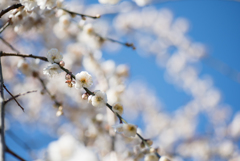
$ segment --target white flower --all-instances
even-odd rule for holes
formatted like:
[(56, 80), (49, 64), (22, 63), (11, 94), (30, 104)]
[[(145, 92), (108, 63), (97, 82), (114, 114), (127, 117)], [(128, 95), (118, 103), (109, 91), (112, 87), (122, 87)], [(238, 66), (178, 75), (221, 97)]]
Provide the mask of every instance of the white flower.
[(47, 54), (47, 58), (49, 62), (54, 63), (60, 63), (58, 62), (62, 61), (63, 57), (58, 51), (57, 49), (53, 48), (49, 50)]
[(55, 7), (56, 5), (56, 0), (37, 0), (38, 5), (39, 5), (42, 10), (46, 8), (49, 9), (51, 9)]
[(96, 95), (92, 96), (91, 102), (92, 100), (92, 105), (96, 107), (102, 107), (106, 106), (107, 101), (107, 97), (106, 94), (98, 90), (97, 90), (93, 93)]
[(47, 75), (51, 77), (52, 77), (62, 72), (62, 71), (58, 64), (54, 63), (55, 64), (52, 64), (43, 69), (43, 74)]
[(135, 125), (131, 124), (121, 124), (113, 126), (116, 130), (116, 132), (121, 133), (127, 137), (134, 137), (136, 135), (137, 131), (137, 127)]
[(83, 87), (89, 88), (93, 83), (92, 78), (92, 77), (88, 72), (84, 71), (82, 71), (82, 72), (75, 75), (76, 80), (74, 81), (76, 81), (75, 88), (79, 89)]
[(34, 9), (37, 5), (37, 4), (36, 0), (20, 0), (20, 3), (24, 6), (26, 10), (30, 11)]
[(23, 74), (27, 76), (31, 76), (32, 75), (32, 71), (31, 66), (26, 60), (23, 59), (19, 61), (18, 64), (18, 68)]
[(112, 107), (113, 111), (119, 114), (120, 115), (122, 115), (123, 111), (123, 107), (122, 104), (118, 103), (114, 103)]
[(169, 161), (171, 160), (164, 156), (160, 156), (162, 157), (158, 160), (161, 161)]
[(144, 159), (144, 161), (158, 161), (159, 159), (156, 155), (155, 153), (149, 153), (151, 154), (147, 154)]

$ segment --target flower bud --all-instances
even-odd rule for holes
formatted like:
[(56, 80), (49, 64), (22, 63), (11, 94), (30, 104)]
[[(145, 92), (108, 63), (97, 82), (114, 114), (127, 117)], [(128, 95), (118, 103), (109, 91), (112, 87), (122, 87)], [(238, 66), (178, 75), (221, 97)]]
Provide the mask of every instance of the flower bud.
[(60, 61), (59, 65), (62, 67), (65, 66), (65, 62), (64, 61)]

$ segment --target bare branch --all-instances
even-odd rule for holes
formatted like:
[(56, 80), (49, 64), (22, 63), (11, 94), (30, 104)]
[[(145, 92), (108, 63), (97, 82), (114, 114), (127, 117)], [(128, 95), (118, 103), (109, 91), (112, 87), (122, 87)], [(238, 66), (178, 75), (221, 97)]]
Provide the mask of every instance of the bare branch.
[(10, 11), (14, 9), (18, 8), (22, 6), (23, 5), (19, 3), (17, 4), (12, 4), (14, 5), (7, 7), (9, 8), (3, 9), (0, 13), (0, 18), (5, 14)]
[(40, 59), (44, 61), (48, 62), (47, 58), (46, 57), (31, 55), (33, 54), (26, 54), (12, 53), (8, 53), (2, 52), (1, 56), (0, 54), (1, 58), (3, 56), (16, 56), (25, 58), (26, 57), (37, 59)]
[(24, 112), (24, 109), (15, 98), (6, 87), (3, 83), (3, 85), (4, 89), (9, 93), (18, 105)]
[(4, 25), (1, 29), (0, 27), (0, 35), (10, 24), (10, 20), (8, 20)]
[[(5, 161), (5, 151), (6, 147), (5, 140), (5, 109), (4, 96), (3, 87), (4, 83), (2, 70), (1, 57), (0, 57), (0, 87), (1, 97), (2, 101), (0, 102), (1, 106), (1, 139), (2, 151), (2, 155), (1, 157), (2, 161)], [(0, 50), (0, 56), (2, 55), (2, 53)]]
[(24, 159), (18, 155), (10, 149), (7, 147), (6, 148), (6, 152), (7, 152), (16, 158), (22, 161), (25, 161), (25, 159)]
[(5, 101), (5, 105), (12, 100), (17, 98), (21, 96), (23, 96), (30, 93), (37, 92), (37, 90), (32, 90), (34, 91), (26, 91), (28, 92), (18, 94), (6, 100)]
[(71, 11), (68, 10), (63, 8), (57, 8), (60, 9), (69, 13), (69, 15), (70, 13), (73, 18), (75, 15), (81, 16), (83, 20), (84, 19), (87, 17), (95, 19), (97, 19), (101, 17), (98, 13), (96, 16), (92, 16), (79, 13), (78, 13)]
[(11, 45), (11, 44), (7, 42), (4, 38), (0, 37), (1, 40), (9, 47), (14, 51), (18, 53), (21, 53), (16, 49)]

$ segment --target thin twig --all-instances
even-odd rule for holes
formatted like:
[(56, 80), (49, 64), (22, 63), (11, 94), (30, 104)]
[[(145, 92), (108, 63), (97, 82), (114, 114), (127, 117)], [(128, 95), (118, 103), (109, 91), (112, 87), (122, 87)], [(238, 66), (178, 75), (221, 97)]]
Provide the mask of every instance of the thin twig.
[(15, 96), (10, 98), (6, 100), (5, 101), (5, 105), (10, 101), (17, 98), (21, 96), (23, 96), (30, 93), (37, 92), (37, 90), (32, 90), (34, 91), (28, 91), (24, 93), (19, 93), (21, 94), (15, 95)]
[(8, 20), (4, 25), (1, 29), (0, 27), (0, 35), (10, 24), (10, 20)]
[(52, 100), (53, 98), (55, 105), (59, 106), (57, 107), (61, 106), (61, 103), (56, 100), (55, 96), (51, 94), (49, 90), (47, 88), (43, 80), (44, 79), (42, 79), (39, 77), (37, 77), (38, 79), (41, 83), (41, 84), (46, 92), (48, 93)]
[(71, 11), (68, 10), (63, 8), (57, 8), (60, 9), (69, 13), (69, 15), (70, 13), (73, 18), (75, 15), (81, 16), (84, 20), (86, 16), (87, 17), (92, 18), (94, 19), (97, 19), (101, 17), (98, 13), (96, 16), (92, 16), (79, 13), (78, 13)]
[(6, 87), (3, 83), (3, 85), (4, 89), (8, 92), (18, 105), (24, 112), (24, 109), (15, 98), (11, 93)]
[(14, 51), (18, 53), (21, 53), (16, 49), (11, 45), (11, 44), (7, 42), (4, 38), (0, 37), (1, 40), (9, 47)]
[(6, 148), (6, 152), (7, 152), (16, 158), (22, 161), (25, 161), (25, 159), (24, 159), (18, 155), (10, 149), (7, 147)]
[(10, 11), (14, 9), (18, 8), (22, 6), (23, 5), (19, 3), (17, 4), (12, 4), (14, 5), (7, 7), (9, 8), (3, 9), (0, 13), (0, 18), (5, 14)]
[(112, 39), (107, 37), (103, 37), (100, 35), (96, 33), (95, 32), (96, 36), (97, 36), (102, 39), (105, 40), (120, 44), (127, 47), (131, 47), (134, 51), (136, 48), (133, 43), (127, 43), (129, 42), (124, 43), (117, 40)]
[(1, 157), (2, 161), (5, 161), (5, 152), (6, 148), (5, 139), (5, 109), (4, 96), (3, 87), (4, 83), (2, 69), (1, 59), (2, 51), (0, 51), (0, 87), (1, 97), (0, 99), (2, 99), (0, 105), (1, 103), (1, 141), (2, 151), (2, 155)]
[(26, 54), (12, 53), (8, 53), (2, 52), (1, 56), (0, 54), (1, 58), (3, 56), (16, 56), (25, 58), (26, 57), (37, 59), (38, 59), (48, 62), (47, 58), (46, 57), (31, 55), (33, 54)]

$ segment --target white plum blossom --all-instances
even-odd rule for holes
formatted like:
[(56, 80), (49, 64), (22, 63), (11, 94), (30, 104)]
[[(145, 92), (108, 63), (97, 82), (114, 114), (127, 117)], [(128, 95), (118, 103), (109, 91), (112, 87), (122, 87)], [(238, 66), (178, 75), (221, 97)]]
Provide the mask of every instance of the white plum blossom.
[(134, 137), (136, 135), (137, 131), (137, 126), (132, 124), (118, 124), (120, 125), (116, 125), (112, 127), (115, 128), (116, 132), (121, 133), (127, 137)]
[(51, 9), (53, 9), (56, 5), (56, 0), (37, 0), (37, 4), (39, 5), (42, 10), (46, 8), (50, 10)]
[(62, 70), (59, 66), (59, 65), (55, 63), (50, 65), (49, 65), (45, 68), (43, 69), (43, 73), (44, 75), (48, 75), (48, 76), (52, 77), (56, 75), (57, 75), (62, 72)]
[(63, 57), (62, 54), (57, 50), (59, 49), (53, 48), (49, 50), (47, 54), (47, 58), (49, 62), (54, 63), (60, 63), (58, 62), (62, 61)]
[(171, 160), (164, 156), (160, 156), (162, 157), (158, 160), (161, 161), (169, 161)]
[(30, 11), (34, 9), (37, 5), (37, 4), (36, 0), (20, 0), (20, 3), (24, 6), (27, 11)]
[(144, 161), (159, 161), (159, 159), (156, 155), (155, 153), (150, 153), (146, 155), (144, 159)]
[(119, 113), (117, 114), (122, 115), (123, 111), (123, 107), (122, 104), (118, 103), (114, 103), (116, 104), (113, 104), (112, 108), (114, 112)]
[(96, 95), (92, 96), (91, 102), (92, 100), (92, 105), (96, 107), (102, 107), (106, 106), (107, 100), (107, 95), (103, 92), (99, 91), (101, 90), (97, 90), (93, 93)]
[(75, 84), (75, 88), (79, 89), (83, 87), (89, 88), (93, 84), (92, 77), (88, 72), (84, 71), (81, 72), (75, 75), (76, 80), (75, 78), (76, 83)]

